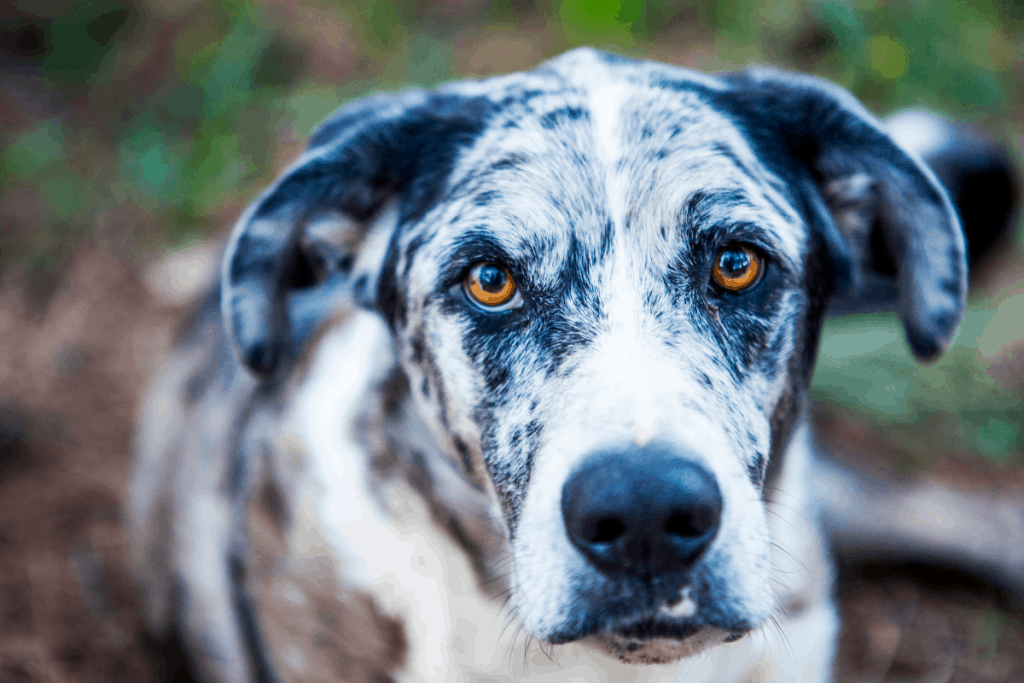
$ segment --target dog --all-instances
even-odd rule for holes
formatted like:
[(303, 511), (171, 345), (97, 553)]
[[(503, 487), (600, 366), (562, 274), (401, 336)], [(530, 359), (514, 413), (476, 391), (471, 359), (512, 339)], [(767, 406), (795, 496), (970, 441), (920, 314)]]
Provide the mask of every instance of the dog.
[[(131, 553), (152, 630), (181, 637), (199, 679), (213, 683), (261, 681), (828, 681), (838, 625), (829, 555), (813, 490), (814, 449), (807, 418), (807, 392), (829, 299), (879, 275), (894, 281), (907, 342), (919, 361), (933, 362), (951, 342), (966, 302), (965, 244), (956, 213), (937, 178), (846, 91), (823, 80), (763, 67), (715, 76), (578, 48), (527, 72), (369, 97), (345, 105), (311, 136), (307, 151), (243, 212), (227, 245), (220, 279), (183, 323), (175, 349), (144, 405), (127, 502)], [(514, 642), (540, 642), (513, 662)]]

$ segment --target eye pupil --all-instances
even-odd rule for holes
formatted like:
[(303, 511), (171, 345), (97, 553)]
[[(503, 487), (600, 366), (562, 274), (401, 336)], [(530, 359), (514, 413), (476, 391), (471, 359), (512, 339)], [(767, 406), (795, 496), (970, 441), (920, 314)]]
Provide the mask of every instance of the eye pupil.
[(730, 278), (736, 278), (742, 276), (745, 271), (750, 267), (750, 258), (747, 252), (742, 250), (726, 250), (721, 253), (718, 264), (720, 270), (725, 277)]
[(501, 292), (507, 285), (507, 276), (503, 270), (491, 265), (486, 265), (481, 268), (478, 275), (479, 285), (485, 292), (497, 294)]

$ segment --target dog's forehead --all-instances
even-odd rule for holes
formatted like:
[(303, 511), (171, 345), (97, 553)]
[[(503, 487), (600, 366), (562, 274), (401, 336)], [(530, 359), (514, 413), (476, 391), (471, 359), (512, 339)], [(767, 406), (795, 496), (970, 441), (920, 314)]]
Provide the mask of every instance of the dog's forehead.
[[(755, 230), (781, 258), (794, 265), (800, 262), (806, 234), (789, 189), (757, 155), (738, 124), (710, 102), (717, 82), (704, 75), (672, 70), (673, 80), (630, 66), (621, 69), (597, 59), (559, 63), (554, 75), (525, 74), (522, 79), (504, 77), (490, 84), (490, 97), (500, 104), (487, 126), (454, 167), (440, 223), (447, 223), (450, 237), (481, 228), (512, 253), (535, 253), (544, 257), (533, 264), (539, 270), (546, 261), (554, 278), (570, 244), (599, 251), (613, 233), (626, 234), (655, 254), (665, 254), (678, 244), (680, 229), (697, 230), (742, 224)], [(568, 68), (569, 63), (592, 76)]]

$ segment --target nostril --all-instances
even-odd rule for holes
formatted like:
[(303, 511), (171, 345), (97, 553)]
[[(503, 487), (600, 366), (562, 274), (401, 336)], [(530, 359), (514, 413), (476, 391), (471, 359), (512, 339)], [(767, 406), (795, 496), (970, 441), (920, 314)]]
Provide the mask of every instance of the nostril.
[(692, 512), (676, 512), (666, 519), (664, 530), (667, 534), (687, 538), (701, 536), (707, 532), (715, 523), (710, 512), (703, 510), (699, 510)]
[(599, 520), (596, 524), (589, 540), (593, 543), (613, 543), (623, 535), (626, 531), (626, 527), (620, 520), (613, 518), (604, 518)]
[(700, 535), (702, 532), (697, 530), (690, 515), (676, 513), (672, 515), (666, 520), (664, 528), (665, 532), (670, 535), (689, 537)]

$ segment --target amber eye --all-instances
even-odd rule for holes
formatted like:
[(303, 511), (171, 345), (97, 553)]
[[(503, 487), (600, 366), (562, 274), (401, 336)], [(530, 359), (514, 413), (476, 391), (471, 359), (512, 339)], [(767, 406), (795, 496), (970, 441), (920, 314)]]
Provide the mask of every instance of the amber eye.
[(516, 285), (506, 269), (496, 263), (484, 262), (473, 266), (466, 277), (464, 285), (467, 292), (473, 299), (484, 306), (495, 307), (502, 305), (512, 300), (516, 293)]
[(757, 282), (763, 269), (762, 258), (752, 249), (743, 245), (730, 245), (719, 252), (716, 258), (713, 271), (713, 276), (716, 283), (726, 290), (733, 292), (738, 292), (751, 286)]

